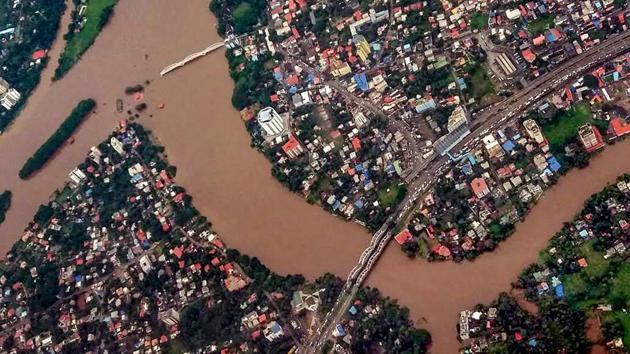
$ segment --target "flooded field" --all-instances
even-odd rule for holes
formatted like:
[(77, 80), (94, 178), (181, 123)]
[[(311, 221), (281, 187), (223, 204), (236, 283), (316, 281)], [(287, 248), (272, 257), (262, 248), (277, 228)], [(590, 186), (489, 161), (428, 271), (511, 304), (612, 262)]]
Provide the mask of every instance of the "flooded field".
[[(116, 112), (116, 99), (124, 99), (128, 108), (134, 101), (123, 93), (125, 87), (150, 80), (145, 96), (149, 107), (139, 122), (150, 128), (166, 148), (170, 162), (178, 167), (177, 181), (188, 189), (201, 212), (208, 216), (221, 236), (231, 246), (259, 258), (274, 271), (282, 273), (301, 273), (310, 278), (329, 271), (345, 277), (371, 236), (358, 225), (338, 219), (290, 192), (271, 177), (269, 164), (262, 155), (250, 148), (250, 141), (239, 115), (230, 105), (232, 86), (222, 49), (162, 78), (158, 73), (163, 67), (220, 40), (215, 31), (207, 0), (188, 0), (185, 7), (179, 2), (164, 0), (121, 0), (110, 23), (77, 65), (61, 81), (50, 84), (53, 64), (46, 70), (41, 84), (14, 125), (0, 137), (0, 190), (9, 189), (14, 192), (13, 205), (0, 229), (0, 246), (5, 252), (17, 238), (40, 204), (46, 202), (53, 189), (61, 186), (69, 171), (83, 159), (89, 148), (104, 139), (118, 121), (128, 116)], [(580, 209), (584, 199), (623, 172), (630, 171), (630, 141), (610, 147), (596, 158), (588, 169), (572, 172), (546, 194), (513, 236), (492, 254), (481, 256), (476, 262), (459, 264), (410, 261), (395, 245), (391, 245), (368, 280), (368, 285), (377, 287), (410, 308), (417, 325), (430, 329), (434, 338), (433, 353), (455, 353), (458, 347), (455, 328), (459, 311), (493, 299), (500, 291), (508, 291), (511, 283), (525, 265), (533, 261), (550, 236)], [(22, 164), (57, 127), (79, 100), (90, 97), (99, 103), (97, 112), (86, 121), (75, 135), (76, 143), (65, 147), (44, 169), (27, 181), (19, 180), (17, 173)], [(57, 42), (51, 52), (54, 63), (63, 43)]]

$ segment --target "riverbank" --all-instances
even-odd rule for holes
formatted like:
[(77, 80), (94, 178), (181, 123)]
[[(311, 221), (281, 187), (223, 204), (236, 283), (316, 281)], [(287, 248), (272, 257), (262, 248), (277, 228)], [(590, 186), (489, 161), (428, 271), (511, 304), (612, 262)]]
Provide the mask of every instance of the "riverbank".
[[(145, 91), (148, 108), (140, 122), (151, 129), (167, 149), (169, 161), (180, 168), (177, 178), (193, 197), (200, 212), (212, 216), (214, 228), (231, 246), (260, 259), (277, 273), (301, 273), (312, 279), (328, 271), (345, 277), (369, 241), (370, 235), (359, 225), (336, 218), (288, 191), (271, 176), (269, 164), (263, 155), (250, 148), (250, 140), (238, 113), (231, 107), (230, 100), (233, 84), (228, 74), (226, 58), (219, 51), (162, 78), (158, 74), (163, 67), (219, 40), (206, 0), (191, 0), (188, 7), (166, 0), (120, 0), (111, 21), (84, 56), (64, 78), (50, 85), (40, 85), (21, 116), (10, 130), (0, 137), (0, 149), (5, 157), (0, 162), (0, 190), (14, 190), (13, 204), (1, 229), (0, 247), (4, 252), (17, 239), (39, 205), (47, 200), (53, 186), (59, 186), (92, 146), (104, 139), (123, 116), (116, 111), (116, 99), (131, 99), (124, 94), (124, 87), (151, 80)], [(458, 346), (455, 327), (459, 311), (481, 302), (489, 302), (501, 291), (508, 290), (523, 266), (532, 262), (554, 232), (580, 209), (585, 198), (624, 171), (630, 171), (630, 159), (614, 159), (630, 152), (630, 141), (624, 141), (608, 148), (592, 160), (590, 168), (571, 172), (547, 193), (516, 232), (493, 253), (484, 255), (471, 264), (411, 262), (394, 244), (386, 251), (368, 282), (410, 309), (416, 324), (431, 331), (434, 341), (432, 353), (454, 353)], [(20, 165), (54, 130), (83, 97), (94, 97), (99, 106), (96, 119), (88, 119), (75, 134), (75, 143), (67, 147), (41, 171), (28, 181), (21, 181), (16, 174)], [(125, 111), (135, 103), (127, 101)], [(161, 110), (157, 108), (162, 102), (166, 106)], [(44, 75), (51, 75), (49, 66)]]

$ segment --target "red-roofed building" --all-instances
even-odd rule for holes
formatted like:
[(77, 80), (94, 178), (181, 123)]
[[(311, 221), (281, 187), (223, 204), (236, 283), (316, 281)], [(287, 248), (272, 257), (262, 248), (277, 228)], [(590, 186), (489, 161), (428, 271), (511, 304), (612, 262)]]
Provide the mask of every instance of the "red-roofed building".
[(532, 43), (537, 46), (541, 45), (545, 43), (545, 38), (542, 34), (538, 36), (534, 38), (533, 37)]
[(594, 126), (590, 124), (586, 124), (579, 127), (578, 130), (578, 134), (580, 141), (584, 147), (586, 151), (590, 153), (600, 149), (604, 147), (604, 142), (602, 137), (598, 129)]
[(522, 54), (523, 57), (527, 62), (532, 63), (536, 58), (536, 56), (532, 50), (528, 48), (528, 49), (523, 50), (521, 54)]
[(479, 177), (474, 179), (471, 181), (471, 187), (473, 191), (477, 198), (481, 199), (490, 193), (490, 191), (486, 182), (484, 178), (483, 177)]
[(611, 119), (609, 125), (608, 130), (608, 134), (614, 138), (623, 136), (629, 133), (630, 133), (630, 124), (627, 123), (626, 120), (616, 117)]
[(182, 247), (178, 246), (173, 249), (172, 252), (177, 258), (181, 258), (183, 254), (183, 252)]
[(361, 143), (358, 137), (354, 136), (351, 140), (352, 145), (354, 150), (356, 151), (360, 150), (361, 146)]
[(299, 80), (298, 76), (293, 74), (288, 77), (287, 76), (286, 82), (287, 84), (292, 86), (297, 85), (299, 84)]
[(46, 55), (46, 51), (43, 49), (42, 49), (35, 51), (32, 55), (32, 59), (34, 60), (38, 60), (44, 58)]
[(412, 238), (412, 236), (408, 229), (404, 229), (398, 234), (393, 238), (398, 242), (399, 245), (402, 245), (408, 241)]
[(282, 146), (282, 148), (286, 155), (290, 158), (295, 158), (300, 155), (303, 151), (303, 149), (298, 141), (292, 133), (289, 137), (288, 141)]

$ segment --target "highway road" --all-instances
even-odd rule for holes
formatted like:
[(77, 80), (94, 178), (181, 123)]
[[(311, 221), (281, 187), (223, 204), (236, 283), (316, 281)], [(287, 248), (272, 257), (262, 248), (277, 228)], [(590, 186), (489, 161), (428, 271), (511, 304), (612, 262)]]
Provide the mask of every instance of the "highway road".
[[(478, 114), (472, 121), (470, 129), (471, 133), (453, 148), (452, 151), (460, 151), (468, 149), (470, 144), (475, 144), (480, 137), (499, 127), (517, 119), (541, 98), (561, 87), (593, 67), (622, 54), (630, 49), (630, 31), (609, 38), (591, 49), (563, 63), (552, 72), (542, 76), (532, 82), (524, 89), (515, 94), (507, 100), (497, 104)], [(413, 171), (408, 174), (409, 192), (394, 212), (374, 235), (369, 245), (360, 256), (357, 264), (351, 271), (344, 287), (336, 303), (321, 323), (318, 330), (300, 350), (300, 353), (319, 353), (326, 340), (331, 336), (335, 326), (344, 316), (359, 288), (380, 256), (393, 235), (393, 228), (414, 205), (417, 200), (450, 165), (448, 157), (435, 155), (413, 165)]]

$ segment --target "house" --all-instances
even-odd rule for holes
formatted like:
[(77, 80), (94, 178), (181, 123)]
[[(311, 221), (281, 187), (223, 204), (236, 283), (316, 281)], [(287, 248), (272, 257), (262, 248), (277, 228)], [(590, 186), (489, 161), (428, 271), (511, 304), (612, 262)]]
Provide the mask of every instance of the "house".
[(620, 118), (616, 117), (611, 119), (609, 125), (607, 133), (613, 138), (620, 137), (630, 133), (630, 124), (627, 123), (625, 119)]
[(282, 327), (279, 325), (277, 321), (272, 321), (267, 325), (263, 331), (263, 336), (264, 334), (265, 338), (271, 342), (283, 336), (284, 334)]
[(578, 134), (580, 141), (584, 147), (586, 151), (590, 153), (600, 149), (604, 147), (604, 142), (602, 137), (598, 129), (594, 126), (590, 124), (586, 124), (578, 127)]
[(479, 177), (472, 180), (470, 185), (473, 192), (478, 199), (480, 199), (484, 197), (490, 193), (489, 187), (488, 186), (484, 178), (483, 177)]
[(297, 140), (293, 134), (290, 134), (289, 137), (288, 141), (282, 146), (282, 148), (286, 155), (290, 158), (295, 158), (300, 155), (303, 151), (303, 149), (301, 145), (298, 140)]
[(404, 229), (398, 234), (393, 238), (397, 241), (398, 245), (402, 245), (411, 239), (412, 239), (412, 236), (408, 229)]

